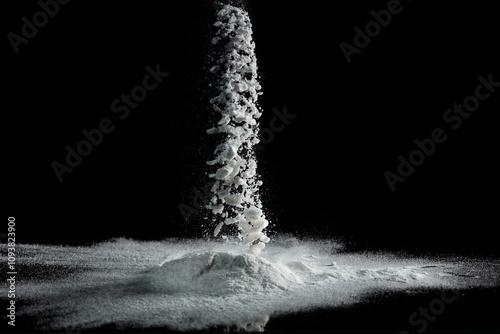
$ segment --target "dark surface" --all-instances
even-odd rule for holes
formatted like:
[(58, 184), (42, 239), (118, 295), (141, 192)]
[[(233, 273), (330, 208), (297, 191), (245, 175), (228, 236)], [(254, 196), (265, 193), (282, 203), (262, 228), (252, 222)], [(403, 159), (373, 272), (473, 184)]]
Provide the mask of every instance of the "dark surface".
[[(435, 299), (440, 297), (441, 291), (436, 290), (422, 291), (413, 294), (395, 292), (375, 294), (366, 302), (351, 307), (326, 310), (312, 310), (308, 313), (271, 318), (265, 331), (304, 331), (351, 332), (355, 330), (362, 332), (371, 332), (376, 331), (400, 333), (404, 331), (412, 333), (424, 332), (422, 322), (415, 326), (411, 325), (408, 320), (413, 313), (418, 311), (420, 307), (429, 308), (429, 303)], [(498, 297), (500, 291), (495, 287), (494, 289), (477, 289), (466, 291), (461, 298), (446, 306), (443, 312), (432, 321), (427, 321), (426, 333), (431, 333), (435, 331), (439, 333), (466, 331), (476, 331), (481, 330), (493, 332), (499, 328), (496, 318), (496, 311), (494, 307), (494, 298)], [(424, 318), (419, 316), (415, 319), (420, 320)]]
[[(338, 45), (343, 41), (352, 44), (355, 26), (363, 27), (371, 18), (370, 11), (386, 8), (388, 1), (336, 2), (334, 8), (323, 2), (249, 1), (264, 92), (262, 126), (267, 128), (275, 107), (299, 115), (259, 153), (260, 172), (265, 183), (262, 196), (276, 230), (312, 236), (335, 236), (356, 244), (361, 249), (498, 254), (498, 241), (493, 229), (498, 220), (497, 204), (498, 172), (498, 123), (494, 121), (500, 103), (497, 91), (456, 131), (448, 131), (449, 139), (392, 194), (382, 173), (396, 170), (398, 154), (406, 156), (415, 148), (413, 140), (427, 138), (432, 130), (443, 125), (443, 112), (474, 92), (478, 76), (491, 74), (500, 82), (499, 53), (496, 43), (499, 24), (492, 4), (474, 2), (437, 5), (433, 2), (402, 2), (404, 9), (348, 65)], [(192, 206), (194, 187), (202, 189), (206, 181), (204, 161), (210, 157), (213, 148), (203, 132), (211, 126), (207, 69), (213, 5), (207, 1), (157, 2), (70, 2), (16, 54), (5, 37), (4, 113), (9, 117), (6, 126), (6, 214), (16, 217), (18, 243), (82, 243), (122, 236), (141, 239), (159, 239), (172, 236), (200, 236), (203, 231), (197, 218), (185, 224), (177, 206), (181, 203)], [(82, 138), (81, 130), (95, 127), (106, 116), (116, 121), (116, 130), (59, 184), (50, 163), (64, 160), (66, 144), (74, 147)], [(141, 82), (147, 66), (159, 65), (171, 75), (122, 122), (110, 111), (111, 102)], [(36, 1), (22, 1), (22, 5), (11, 3), (2, 12), (4, 34), (20, 31), (23, 16), (31, 17), (39, 8)]]

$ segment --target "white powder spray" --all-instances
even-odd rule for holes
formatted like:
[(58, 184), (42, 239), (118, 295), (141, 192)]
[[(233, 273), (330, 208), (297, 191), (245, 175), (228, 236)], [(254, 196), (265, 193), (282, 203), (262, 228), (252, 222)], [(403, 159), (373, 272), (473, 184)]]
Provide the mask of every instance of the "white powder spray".
[(258, 143), (258, 120), (261, 115), (257, 102), (261, 87), (258, 81), (256, 56), (254, 51), (255, 45), (252, 39), (252, 27), (248, 13), (236, 7), (226, 5), (217, 14), (217, 22), (213, 25), (218, 28), (216, 36), (212, 39), (212, 44), (221, 46), (222, 52), (221, 57), (210, 70), (218, 76), (217, 87), (219, 94), (210, 101), (214, 110), (220, 114), (221, 118), (217, 125), (206, 132), (210, 134), (222, 134), (223, 142), (215, 148), (215, 159), (206, 163), (216, 167), (210, 177), (215, 179), (215, 183), (211, 189), (213, 196), (207, 207), (218, 217), (214, 220), (218, 223), (213, 234), (218, 235), (224, 225), (237, 224), (242, 246), (251, 246), (249, 250), (250, 254), (259, 254), (269, 240), (263, 231), (269, 224), (264, 215), (258, 193), (259, 187), (262, 183), (257, 176), (257, 163), (255, 158), (254, 145)]

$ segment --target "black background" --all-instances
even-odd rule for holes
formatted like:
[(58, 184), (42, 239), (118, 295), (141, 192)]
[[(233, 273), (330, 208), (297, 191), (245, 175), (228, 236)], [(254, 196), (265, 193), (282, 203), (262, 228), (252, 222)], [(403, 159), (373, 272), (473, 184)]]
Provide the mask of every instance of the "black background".
[[(498, 41), (499, 24), (494, 6), (483, 2), (456, 2), (438, 5), (430, 1), (401, 2), (404, 9), (348, 64), (338, 45), (343, 41), (353, 45), (354, 26), (362, 27), (371, 20), (370, 11), (385, 9), (388, 1), (337, 1), (333, 2), (249, 1), (263, 92), (260, 103), (263, 110), (262, 127), (267, 127), (276, 107), (298, 116), (257, 156), (264, 185), (262, 196), (276, 233), (290, 232), (300, 236), (340, 238), (360, 247), (409, 251), (480, 253), (498, 252), (496, 227), (498, 223), (498, 122), (499, 91), (494, 94), (456, 131), (446, 128), (448, 140), (392, 193), (383, 176), (385, 171), (396, 171), (400, 154), (406, 157), (415, 149), (414, 140), (428, 138), (435, 127), (444, 127), (443, 112), (474, 92), (479, 74), (500, 81)], [(5, 57), (3, 111), (5, 115), (4, 199), (6, 216), (16, 216), (17, 242), (42, 243), (85, 243), (121, 236), (144, 240), (171, 237), (200, 237), (204, 233), (198, 216), (185, 223), (177, 207), (182, 203), (192, 206), (193, 187), (202, 189), (207, 180), (205, 161), (211, 158), (212, 143), (204, 132), (210, 127), (210, 63), (213, 7), (206, 1), (161, 2), (157, 1), (91, 2), (73, 1), (61, 7), (59, 13), (15, 54), (6, 36), (3, 43)], [(54, 161), (64, 162), (66, 144), (74, 147), (83, 138), (81, 130), (95, 128), (102, 118), (111, 118), (117, 128), (59, 184), (50, 164)], [(148, 65), (154, 68), (157, 64), (171, 75), (121, 122), (110, 109), (111, 102), (141, 83)], [(40, 8), (36, 1), (3, 4), (4, 37), (10, 32), (20, 33), (23, 15), (31, 18)]]

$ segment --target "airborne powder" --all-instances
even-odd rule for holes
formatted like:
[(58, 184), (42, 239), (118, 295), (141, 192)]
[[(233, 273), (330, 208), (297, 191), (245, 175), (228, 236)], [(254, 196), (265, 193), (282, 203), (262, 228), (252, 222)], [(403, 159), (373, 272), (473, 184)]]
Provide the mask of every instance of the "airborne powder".
[(249, 254), (259, 254), (270, 240), (263, 231), (269, 224), (262, 210), (262, 206), (258, 193), (259, 187), (262, 183), (257, 174), (257, 163), (255, 157), (254, 146), (259, 143), (258, 134), (258, 120), (262, 113), (257, 103), (261, 88), (258, 81), (257, 64), (252, 37), (252, 26), (247, 12), (227, 4), (217, 14), (217, 22), (213, 25), (219, 29), (211, 43), (219, 46), (222, 54), (210, 71), (217, 76), (217, 87), (219, 94), (210, 100), (212, 107), (221, 117), (216, 126), (209, 129), (206, 133), (221, 135), (222, 143), (217, 146), (214, 153), (216, 158), (206, 163), (217, 168), (208, 176), (216, 180), (211, 190), (213, 195), (207, 207), (218, 218), (214, 219), (218, 224), (213, 233), (217, 237), (224, 225), (236, 224), (239, 232), (238, 236), (244, 246), (250, 246)]

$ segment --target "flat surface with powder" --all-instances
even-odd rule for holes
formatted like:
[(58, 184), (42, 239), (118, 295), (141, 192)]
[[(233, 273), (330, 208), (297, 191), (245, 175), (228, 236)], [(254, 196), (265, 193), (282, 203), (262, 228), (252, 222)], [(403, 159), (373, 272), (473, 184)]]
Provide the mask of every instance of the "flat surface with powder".
[[(466, 296), (473, 291), (487, 291), (492, 299), (500, 286), (499, 259), (482, 260), (458, 257), (430, 257), (400, 256), (384, 253), (353, 253), (343, 250), (342, 245), (334, 241), (302, 241), (292, 237), (278, 237), (258, 256), (247, 254), (240, 248), (230, 243), (216, 243), (203, 240), (166, 240), (162, 242), (142, 242), (125, 239), (119, 239), (85, 247), (34, 245), (19, 245), (19, 270), (27, 275), (20, 275), (18, 301), (23, 305), (16, 310), (18, 329), (52, 331), (81, 329), (97, 331), (147, 329), (177, 331), (237, 328), (257, 331), (268, 327), (273, 328), (273, 322), (294, 324), (293, 319), (302, 317), (304, 326), (319, 326), (317, 321), (308, 322), (312, 315), (320, 315), (323, 310), (332, 310), (328, 317), (342, 315), (337, 324), (323, 324), (323, 329), (335, 330), (341, 327), (352, 329), (360, 328), (365, 322), (360, 320), (349, 325), (346, 321), (359, 316), (356, 312), (372, 305), (374, 296), (378, 296), (377, 309), (393, 303), (387, 296), (401, 296), (392, 313), (401, 308), (409, 308), (409, 313), (401, 315), (401, 330), (409, 329), (407, 320), (409, 315), (421, 306), (414, 298), (430, 294), (427, 304), (446, 291), (448, 299), (457, 290)], [(387, 327), (396, 326), (398, 318), (385, 319), (379, 316), (378, 321)], [(374, 316), (367, 312), (365, 321)], [(489, 302), (483, 300), (482, 308)]]

